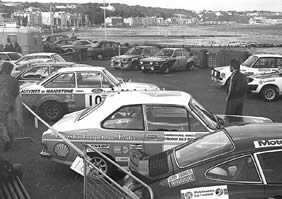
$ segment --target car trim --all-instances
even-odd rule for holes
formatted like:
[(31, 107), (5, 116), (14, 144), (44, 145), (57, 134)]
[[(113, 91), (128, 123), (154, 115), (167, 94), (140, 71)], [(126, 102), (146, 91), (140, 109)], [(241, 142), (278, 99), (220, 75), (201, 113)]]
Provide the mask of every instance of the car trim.
[[(88, 139), (82, 140), (84, 139), (71, 139), (71, 142), (79, 143), (83, 142), (88, 143), (92, 143), (99, 144), (99, 142), (104, 143), (136, 143), (140, 144), (141, 142), (144, 143), (144, 141), (144, 140), (114, 140), (115, 139), (110, 140), (104, 139), (105, 140), (99, 139), (91, 139), (93, 140)], [(59, 139), (55, 139), (55, 138), (53, 139), (44, 139), (41, 141), (46, 141), (59, 142), (64, 140)], [(164, 143), (163, 139), (162, 141), (145, 141), (147, 143), (155, 144)]]
[(209, 160), (213, 158), (227, 154), (233, 152), (235, 149), (235, 145), (230, 135), (223, 129), (222, 128), (222, 132), (224, 132), (229, 139), (233, 147), (233, 149), (224, 153), (210, 157), (209, 157), (205, 159), (203, 159), (193, 163), (185, 165), (186, 166), (180, 166), (177, 160), (176, 155), (175, 149), (177, 148), (173, 148), (173, 157), (176, 164), (178, 168), (186, 168), (204, 161)]
[[(227, 160), (217, 164), (214, 166), (207, 169), (204, 174), (206, 178), (214, 181), (227, 182), (237, 183), (250, 184), (248, 183), (257, 184), (263, 184), (263, 179), (261, 175), (260, 171), (256, 163), (257, 163), (252, 154), (247, 154), (245, 155), (241, 155), (241, 156), (230, 159)], [(207, 175), (208, 172), (214, 168), (218, 166), (234, 160), (239, 159), (244, 157), (248, 157), (246, 156), (251, 156), (252, 159), (257, 172), (258, 176), (260, 180), (259, 182), (253, 181), (239, 181), (225, 180), (209, 178)]]
[(282, 149), (277, 149), (273, 150), (270, 150), (259, 152), (254, 153), (254, 156), (260, 172), (263, 180), (263, 182), (266, 186), (267, 182), (263, 172), (262, 168), (257, 156), (261, 154), (268, 153), (276, 152), (278, 151), (282, 151)]

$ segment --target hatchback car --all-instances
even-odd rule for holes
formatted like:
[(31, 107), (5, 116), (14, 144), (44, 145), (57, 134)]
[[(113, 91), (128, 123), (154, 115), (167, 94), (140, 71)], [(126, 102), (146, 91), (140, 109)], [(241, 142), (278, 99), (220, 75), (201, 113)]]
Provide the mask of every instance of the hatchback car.
[[(282, 164), (282, 123), (273, 123), (271, 124), (252, 124), (228, 127), (211, 134), (207, 135), (164, 152), (151, 156), (147, 156), (136, 150), (131, 152), (129, 168), (131, 172), (149, 185), (153, 189), (154, 198), (159, 199), (169, 199), (173, 198), (178, 199), (208, 198), (213, 199), (217, 198), (228, 199), (250, 199), (281, 198), (282, 194), (282, 174), (281, 170)], [(138, 186), (131, 178), (127, 177), (125, 181), (125, 187), (130, 187), (141, 198), (149, 198), (145, 190), (138, 190)]]
[(158, 52), (159, 52), (159, 48), (154, 46), (137, 46), (130, 48), (125, 54), (118, 56), (116, 56), (112, 57), (111, 62), (111, 67), (113, 67), (115, 69), (131, 69), (135, 70), (140, 69), (140, 61), (139, 61), (141, 58), (150, 57), (154, 55)]
[[(273, 72), (278, 71), (278, 67), (282, 67), (282, 55), (272, 54), (254, 54), (247, 58), (240, 66), (240, 72), (248, 76), (253, 75), (268, 73), (272, 73)], [(211, 78), (214, 83), (219, 86), (225, 86), (229, 84), (230, 78), (232, 73), (230, 70), (230, 66), (220, 66), (222, 67), (217, 67), (211, 70)]]
[(130, 82), (126, 82), (116, 77), (103, 67), (84, 65), (82, 64), (77, 67), (72, 67), (62, 68), (47, 78), (38, 83), (27, 83), (22, 85), (20, 91), (24, 102), (38, 113), (46, 120), (51, 121), (55, 121), (62, 117), (66, 113), (82, 109), (100, 103), (108, 95), (112, 92), (135, 90), (159, 90), (159, 87), (153, 84)]
[(39, 82), (43, 80), (45, 78), (49, 76), (58, 70), (58, 69), (62, 68), (78, 66), (80, 65), (72, 62), (45, 62), (43, 63), (36, 63), (24, 70), (17, 74), (16, 77), (18, 80), (20, 84), (22, 84), (28, 82)]
[(72, 44), (60, 45), (60, 46), (66, 53), (70, 53), (75, 51), (79, 48), (85, 48), (90, 49), (92, 47), (97, 46), (96, 41), (88, 40), (76, 40), (71, 43)]
[[(129, 155), (131, 149), (138, 149), (151, 155), (168, 149), (219, 129), (223, 125), (227, 126), (235, 123), (240, 124), (256, 122), (272, 122), (268, 119), (259, 117), (246, 117), (248, 116), (236, 117), (234, 123), (230, 122), (232, 115), (222, 119), (217, 116), (210, 113), (193, 98), (190, 94), (179, 91), (127, 91), (129, 92), (111, 93), (102, 103), (87, 109), (66, 115), (52, 126), (78, 147), (83, 150), (83, 143), (88, 144), (98, 149), (107, 156), (122, 166), (127, 167)], [(60, 163), (71, 165), (78, 154), (51, 130), (48, 130), (42, 134), (42, 149), (41, 156), (45, 157)], [(92, 158), (93, 162), (98, 162), (97, 166), (109, 175), (113, 175), (113, 167), (104, 159), (91, 151), (87, 154)], [(224, 119), (229, 121), (224, 124)]]
[(193, 70), (196, 64), (194, 60), (193, 56), (190, 52), (183, 48), (162, 48), (157, 54), (151, 57), (145, 58), (140, 60), (141, 68), (142, 72), (156, 72), (169, 73), (174, 70)]

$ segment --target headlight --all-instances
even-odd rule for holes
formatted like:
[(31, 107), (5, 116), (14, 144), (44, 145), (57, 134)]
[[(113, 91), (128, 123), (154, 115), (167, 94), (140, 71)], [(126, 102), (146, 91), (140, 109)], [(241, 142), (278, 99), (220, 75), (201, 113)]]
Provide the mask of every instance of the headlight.
[(221, 77), (224, 78), (226, 77), (226, 74), (225, 73), (221, 73)]
[(143, 64), (143, 61), (140, 61), (140, 64)]
[(155, 62), (150, 62), (150, 65), (153, 65), (154, 63)]

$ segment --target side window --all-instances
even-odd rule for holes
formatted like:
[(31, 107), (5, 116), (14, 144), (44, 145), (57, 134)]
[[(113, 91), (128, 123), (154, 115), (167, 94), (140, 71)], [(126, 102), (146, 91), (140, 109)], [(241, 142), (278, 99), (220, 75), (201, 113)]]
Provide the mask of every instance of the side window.
[(0, 60), (8, 60), (10, 59), (6, 56), (8, 55), (3, 54), (0, 55)]
[(28, 71), (25, 72), (22, 76), (22, 78), (27, 79), (36, 79), (45, 78), (49, 75), (48, 66), (43, 66), (45, 67), (36, 67), (32, 68)]
[(44, 86), (47, 88), (74, 88), (75, 86), (75, 78), (74, 73), (63, 73), (61, 74), (49, 82)]
[(179, 131), (186, 132), (190, 131), (197, 132), (205, 132), (206, 130), (202, 127), (200, 123), (191, 116), (186, 109), (182, 107), (171, 106), (167, 107), (161, 106), (148, 105), (150, 106), (146, 106), (146, 114), (148, 130), (151, 131), (163, 130), (166, 131)]
[(150, 56), (151, 54), (151, 49), (149, 48), (145, 48), (143, 52), (143, 55), (146, 56)]
[(175, 57), (182, 56), (182, 51), (178, 50), (176, 50), (174, 54)]
[(141, 105), (136, 105), (132, 106), (126, 106), (122, 107), (109, 116), (102, 124), (103, 129), (104, 128), (110, 129), (131, 130), (144, 130), (144, 123), (142, 107)]
[(260, 58), (255, 64), (253, 67), (254, 68), (275, 68), (277, 67), (276, 62), (276, 58)]
[(220, 180), (234, 181), (247, 182), (261, 182), (260, 178), (259, 177), (251, 155), (250, 155), (243, 157), (232, 160), (218, 165), (207, 171), (206, 176), (211, 179)]
[(281, 69), (282, 65), (282, 58), (277, 58), (277, 67), (280, 67)]
[(282, 184), (282, 174), (281, 170), (282, 166), (282, 151), (277, 151), (275, 152), (270, 152), (266, 153), (258, 154), (258, 159), (262, 169), (263, 173), (268, 184)]
[(51, 66), (50, 69), (50, 74), (54, 73), (55, 72), (61, 68), (63, 67), (61, 66)]
[(78, 73), (77, 74), (77, 82), (78, 88), (108, 88), (110, 87), (110, 83), (99, 73), (82, 72)]
[(112, 48), (118, 48), (119, 44), (117, 43), (113, 43), (111, 44)]

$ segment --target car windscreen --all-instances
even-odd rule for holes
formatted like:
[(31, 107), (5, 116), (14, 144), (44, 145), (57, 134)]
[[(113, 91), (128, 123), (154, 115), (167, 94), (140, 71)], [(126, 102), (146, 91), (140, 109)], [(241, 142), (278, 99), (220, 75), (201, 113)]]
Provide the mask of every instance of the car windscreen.
[(135, 48), (131, 48), (124, 54), (129, 55), (141, 55), (143, 50), (142, 48), (134, 47)]
[(206, 136), (201, 137), (192, 141), (188, 143), (186, 143), (175, 148), (175, 157), (177, 162), (180, 167), (184, 167), (216, 156), (232, 151), (234, 148), (234, 146), (231, 140), (224, 131), (218, 131), (220, 132), (213, 133)]
[(192, 98), (188, 104), (191, 109), (207, 126), (211, 129), (215, 130), (219, 125), (215, 119), (215, 116), (204, 108), (203, 106), (194, 99)]
[(114, 83), (116, 86), (120, 84), (120, 81), (112, 74), (107, 70), (103, 70), (103, 72), (108, 79), (110, 79), (110, 81)]
[(173, 50), (169, 49), (161, 49), (161, 51), (156, 55), (159, 56), (164, 56), (171, 57), (173, 53)]
[(258, 58), (257, 56), (251, 56), (241, 64), (242, 66), (251, 67), (253, 64)]
[(61, 62), (65, 62), (65, 60), (59, 55), (55, 55), (57, 54), (51, 56), (54, 57), (56, 61)]
[(21, 58), (23, 56), (19, 56), (21, 55), (17, 53), (10, 53), (8, 54), (11, 60), (17, 60)]

